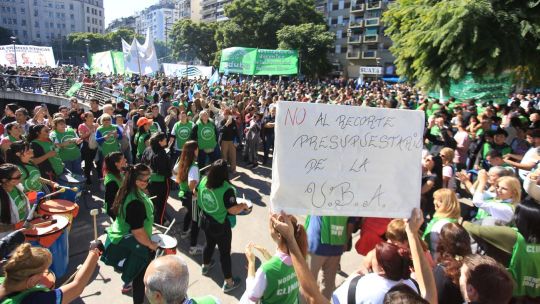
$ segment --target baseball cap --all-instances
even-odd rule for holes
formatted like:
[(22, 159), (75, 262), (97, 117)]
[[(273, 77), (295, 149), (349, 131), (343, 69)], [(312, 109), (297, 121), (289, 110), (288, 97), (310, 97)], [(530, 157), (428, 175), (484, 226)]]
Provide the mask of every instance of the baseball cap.
[(147, 124), (152, 124), (153, 122), (153, 120), (151, 119), (149, 119), (145, 117), (142, 117), (137, 120), (137, 127), (140, 127)]

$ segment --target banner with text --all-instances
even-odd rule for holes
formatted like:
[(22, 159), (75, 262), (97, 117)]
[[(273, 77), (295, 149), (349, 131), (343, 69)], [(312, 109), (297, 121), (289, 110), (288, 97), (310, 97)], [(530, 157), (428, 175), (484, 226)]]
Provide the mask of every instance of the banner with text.
[(185, 77), (187, 73), (188, 79), (196, 79), (200, 77), (209, 79), (212, 75), (212, 67), (210, 66), (191, 65), (179, 64), (163, 63), (163, 70), (164, 74), (168, 77)]
[(15, 45), (15, 49), (13, 45), (4, 45), (0, 47), (0, 65), (3, 65), (15, 67), (17, 65), (20, 67), (43, 67), (47, 66), (51, 67), (55, 67), (56, 65), (53, 52), (52, 47), (47, 47), (28, 45)]
[(298, 52), (293, 50), (279, 50), (261, 49), (237, 47), (233, 47), (222, 50), (220, 65), (219, 69), (220, 73), (231, 74), (260, 75), (293, 75), (298, 73)]
[(403, 218), (409, 217), (412, 209), (420, 205), (421, 171), (421, 152), (423, 145), (424, 112), (418, 111), (289, 102), (278, 102), (275, 126), (275, 147), (272, 171), (271, 205), (274, 212), (281, 211), (297, 215), (331, 215)]

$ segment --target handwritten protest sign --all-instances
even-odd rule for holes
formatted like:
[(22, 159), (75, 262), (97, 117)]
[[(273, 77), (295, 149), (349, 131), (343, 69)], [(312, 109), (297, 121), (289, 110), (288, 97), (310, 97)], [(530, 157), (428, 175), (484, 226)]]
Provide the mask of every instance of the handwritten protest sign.
[(424, 113), (418, 111), (290, 102), (278, 102), (275, 129), (275, 146), (272, 175), (271, 203), (273, 211), (284, 211), (291, 214), (334, 215), (383, 217), (408, 217), (413, 207), (419, 207), (421, 182), (421, 156), (424, 122)]

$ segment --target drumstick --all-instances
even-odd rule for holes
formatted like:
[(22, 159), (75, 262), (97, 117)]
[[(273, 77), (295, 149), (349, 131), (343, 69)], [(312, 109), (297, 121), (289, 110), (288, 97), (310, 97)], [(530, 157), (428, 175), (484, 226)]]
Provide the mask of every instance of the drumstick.
[(50, 225), (55, 224), (57, 223), (57, 219), (53, 219), (53, 220), (46, 221), (34, 224), (32, 225), (35, 227), (41, 227)]
[(90, 211), (90, 215), (93, 216), (94, 230), (94, 240), (97, 240), (98, 237), (97, 232), (97, 226), (96, 217), (99, 213), (99, 210), (97, 209), (93, 209)]
[(79, 264), (76, 269), (74, 273), (59, 287), (61, 287), (71, 282), (75, 277), (79, 270), (82, 266), (82, 264)]

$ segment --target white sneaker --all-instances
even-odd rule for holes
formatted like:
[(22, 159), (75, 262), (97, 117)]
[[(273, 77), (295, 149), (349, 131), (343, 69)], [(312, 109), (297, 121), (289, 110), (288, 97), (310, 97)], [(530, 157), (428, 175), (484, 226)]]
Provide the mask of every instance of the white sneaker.
[(194, 246), (190, 247), (189, 252), (190, 255), (201, 255), (203, 253), (204, 247), (199, 245)]

